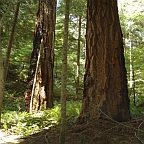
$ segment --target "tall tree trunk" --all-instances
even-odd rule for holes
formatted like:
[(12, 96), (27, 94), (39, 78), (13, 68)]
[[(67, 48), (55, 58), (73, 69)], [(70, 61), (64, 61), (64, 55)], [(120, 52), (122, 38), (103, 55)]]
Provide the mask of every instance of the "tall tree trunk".
[(3, 63), (2, 54), (1, 41), (1, 26), (0, 28), (0, 129), (1, 127), (1, 118), (2, 106), (3, 92)]
[(130, 39), (129, 43), (130, 53), (130, 58), (129, 56), (130, 60), (130, 88), (132, 91), (133, 85), (133, 62), (132, 49), (132, 42), (131, 38), (128, 39)]
[(66, 0), (65, 16), (64, 29), (64, 36), (63, 47), (62, 62), (62, 76), (61, 91), (61, 122), (60, 133), (59, 144), (63, 144), (65, 143), (65, 139), (66, 125), (66, 97), (67, 93), (66, 89), (67, 73), (67, 55), (68, 39), (68, 30), (69, 14), (69, 6), (70, 0)]
[(130, 88), (129, 86), (130, 90), (130, 95), (133, 95), (134, 99), (134, 106), (135, 104), (135, 82), (134, 75), (133, 62), (133, 52), (132, 54), (133, 49), (132, 40), (130, 36), (129, 41), (130, 55), (129, 60), (130, 58), (130, 69), (129, 74), (130, 72), (129, 80), (130, 78), (129, 83)]
[(77, 67), (76, 80), (76, 96), (78, 96), (79, 88), (79, 84), (80, 70), (80, 50), (81, 36), (81, 16), (79, 16), (79, 24), (78, 37), (78, 43), (77, 56)]
[[(31, 55), (30, 68), (29, 77), (28, 82), (29, 80), (25, 97), (26, 111), (30, 112), (29, 111), (30, 109), (30, 105), (32, 106), (31, 110), (38, 110), (42, 108), (46, 109), (47, 108), (52, 108), (53, 106), (53, 77), (54, 57), (54, 40), (55, 30), (56, 10), (56, 0), (39, 0), (39, 4), (38, 8), (37, 17), (34, 34), (33, 50)], [(37, 58), (40, 56), (40, 59)]]
[(17, 21), (20, 4), (20, 1), (18, 0), (16, 7), (15, 14), (14, 15), (14, 19), (11, 31), (10, 36), (10, 37), (7, 50), (6, 55), (4, 66), (4, 84), (5, 84), (7, 76), (9, 63), (10, 55), (12, 47), (13, 40), (14, 36), (15, 29)]
[(79, 119), (78, 119), (80, 123), (98, 119), (103, 116), (106, 116), (113, 119), (117, 121), (126, 121), (130, 119), (130, 111), (128, 93), (126, 73), (124, 54), (123, 42), (122, 37), (122, 33), (119, 20), (117, 4), (117, 0), (88, 0), (87, 22), (86, 41), (86, 70), (84, 78), (84, 85), (83, 98), (82, 111)]

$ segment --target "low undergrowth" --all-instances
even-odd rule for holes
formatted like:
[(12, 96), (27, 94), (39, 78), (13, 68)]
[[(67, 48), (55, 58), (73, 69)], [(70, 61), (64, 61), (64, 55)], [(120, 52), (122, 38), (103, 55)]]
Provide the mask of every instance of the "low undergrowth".
[[(24, 135), (26, 136), (27, 135), (33, 134), (41, 131), (44, 129), (48, 129), (53, 126), (59, 125), (60, 119), (60, 103), (56, 101), (54, 103), (54, 108), (52, 109), (42, 110), (37, 112), (31, 113), (33, 114), (25, 112), (24, 101), (22, 97), (15, 97), (12, 95), (5, 95), (3, 102), (2, 117), (2, 128), (6, 130), (10, 133), (12, 133)], [(67, 120), (68, 124), (71, 124), (75, 122), (80, 113), (81, 109), (81, 101), (74, 101), (72, 100), (67, 102)], [(144, 113), (144, 106), (143, 108), (144, 103), (144, 99), (143, 97), (139, 98), (141, 97), (137, 98), (136, 105), (133, 104), (132, 99), (131, 102), (131, 113), (132, 117), (137, 116), (135, 117), (139, 116)]]
[(144, 116), (144, 96), (138, 95), (137, 97), (136, 95), (135, 101), (134, 103), (133, 97), (130, 97), (130, 106), (131, 116), (134, 117)]
[[(3, 102), (2, 121), (2, 127), (10, 133), (13, 133), (23, 135), (28, 135), (36, 133), (44, 129), (48, 129), (53, 126), (58, 125), (59, 125), (60, 119), (60, 103), (56, 101), (54, 102), (54, 106), (55, 105), (53, 109), (42, 110), (37, 112), (29, 113), (25, 112), (24, 107), (24, 103), (22, 98), (18, 97), (6, 97), (8, 98), (4, 98)], [(79, 115), (81, 107), (81, 102), (79, 101), (68, 101), (67, 104), (67, 122), (70, 123), (74, 123), (77, 118)]]

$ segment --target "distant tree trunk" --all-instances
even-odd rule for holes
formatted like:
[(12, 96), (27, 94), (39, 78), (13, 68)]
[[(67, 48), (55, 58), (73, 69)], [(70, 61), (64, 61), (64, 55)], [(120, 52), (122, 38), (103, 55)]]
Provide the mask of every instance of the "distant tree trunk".
[(135, 82), (136, 84), (135, 77), (135, 72), (133, 68), (133, 89), (132, 87), (133, 93), (133, 101), (135, 106), (136, 104), (136, 91), (135, 88), (136, 90), (136, 86)]
[(134, 100), (133, 98), (134, 102), (134, 106), (135, 104), (135, 80), (134, 76), (135, 78), (134, 74), (133, 61), (133, 55), (132, 51), (133, 51), (132, 39), (130, 38), (129, 37), (129, 42), (130, 54), (130, 58), (129, 56), (130, 62), (130, 72), (129, 70), (130, 74), (129, 80), (130, 78), (129, 83), (130, 88), (129, 86), (130, 90), (130, 95), (132, 96), (133, 94)]
[(133, 85), (133, 63), (132, 50), (132, 41), (130, 37), (129, 39), (130, 41), (129, 42), (130, 54), (130, 58), (129, 56), (130, 60), (130, 88), (132, 91)]
[(1, 26), (0, 28), (0, 128), (1, 126), (1, 118), (2, 106), (3, 92), (3, 63), (2, 54), (1, 41)]
[(56, 10), (56, 0), (39, 0), (39, 4), (38, 8), (37, 17), (34, 34), (33, 50), (31, 55), (30, 68), (27, 90), (25, 96), (26, 111), (29, 112), (30, 110), (30, 104), (31, 106), (31, 110), (38, 110), (42, 108), (46, 109), (47, 108), (52, 108), (53, 106), (53, 77), (54, 57), (54, 40), (55, 30)]
[(80, 50), (81, 36), (81, 16), (79, 16), (79, 24), (78, 37), (78, 43), (77, 56), (77, 66), (76, 79), (76, 96), (78, 96), (79, 88), (79, 84), (80, 70)]
[(86, 71), (84, 77), (84, 87), (83, 96), (82, 111), (80, 116), (78, 120), (80, 124), (81, 123), (93, 120), (96, 120), (103, 116), (106, 116), (120, 122), (122, 121), (126, 121), (130, 119), (130, 111), (128, 93), (126, 73), (123, 44), (122, 37), (122, 33), (119, 20), (117, 4), (117, 0), (88, 0), (87, 23), (86, 46)]
[(18, 0), (16, 7), (15, 14), (14, 15), (14, 19), (11, 31), (10, 36), (10, 37), (7, 49), (5, 61), (4, 66), (4, 86), (6, 81), (7, 76), (9, 63), (10, 55), (12, 47), (13, 40), (14, 36), (15, 29), (17, 21), (20, 4), (20, 1)]
[(68, 30), (69, 14), (69, 6), (70, 0), (66, 0), (65, 16), (64, 29), (64, 36), (63, 47), (62, 62), (62, 76), (61, 91), (61, 122), (60, 133), (59, 144), (63, 144), (65, 143), (65, 139), (66, 125), (66, 97), (67, 93), (66, 89), (67, 73), (67, 55), (68, 39)]

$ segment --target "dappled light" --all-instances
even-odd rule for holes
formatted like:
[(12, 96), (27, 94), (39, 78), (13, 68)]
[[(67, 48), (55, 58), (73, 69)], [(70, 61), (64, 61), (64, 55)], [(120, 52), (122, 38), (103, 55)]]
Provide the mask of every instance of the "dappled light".
[(70, 1), (58, 0), (32, 0), (28, 1), (16, 0), (12, 1), (8, 0), (2, 0), (0, 3), (0, 144), (82, 144), (144, 144), (144, 4), (143, 0), (86, 0), (74, 0)]

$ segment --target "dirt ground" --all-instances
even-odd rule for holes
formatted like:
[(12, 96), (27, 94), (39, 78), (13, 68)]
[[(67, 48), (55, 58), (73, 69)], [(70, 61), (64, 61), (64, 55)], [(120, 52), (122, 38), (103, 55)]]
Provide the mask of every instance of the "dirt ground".
[[(69, 125), (67, 129), (66, 136), (66, 140), (65, 144), (144, 144), (144, 118), (142, 117), (143, 118), (134, 119), (128, 122), (126, 122), (118, 123), (113, 121), (107, 120), (99, 120), (95, 122), (84, 125)], [(18, 143), (20, 144), (58, 144), (59, 138), (59, 127), (54, 127), (48, 130), (45, 130), (41, 132), (22, 139), (22, 142)]]

